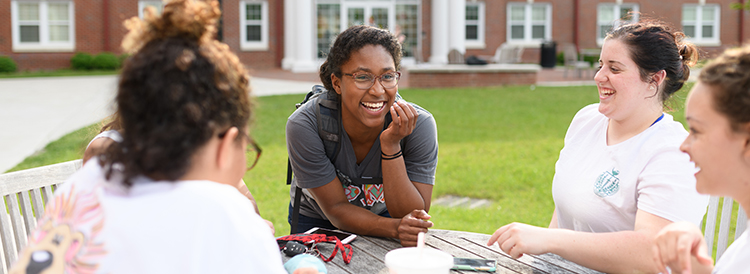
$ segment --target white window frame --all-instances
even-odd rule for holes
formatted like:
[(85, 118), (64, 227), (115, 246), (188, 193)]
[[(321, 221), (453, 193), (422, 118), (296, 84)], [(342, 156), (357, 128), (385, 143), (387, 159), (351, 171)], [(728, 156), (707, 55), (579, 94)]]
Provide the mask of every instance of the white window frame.
[[(73, 1), (48, 1), (44, 0), (34, 1), (15, 1), (11, 1), (12, 49), (13, 52), (73, 52), (75, 49), (75, 14), (74, 16), (75, 7)], [(39, 4), (39, 42), (21, 42), (20, 33), (19, 8), (18, 3), (35, 3)], [(50, 33), (50, 24), (48, 14), (48, 3), (68, 3), (68, 35), (69, 41), (65, 42), (57, 41), (50, 41), (49, 37)]]
[[(699, 46), (721, 46), (720, 35), (721, 18), (720, 5), (716, 4), (683, 4), (683, 9), (686, 7), (691, 6), (696, 8), (696, 21), (686, 21), (683, 17), (682, 22), (683, 30), (685, 25), (690, 25), (695, 27), (695, 37), (687, 37), (687, 40)], [(713, 33), (715, 37), (708, 38), (704, 38), (702, 34), (703, 26), (706, 25), (703, 21), (703, 8), (708, 6), (713, 7), (714, 9)]]
[[(148, 6), (153, 6), (157, 8), (157, 15), (158, 15), (163, 11), (164, 5), (163, 1), (159, 0), (151, 0), (149, 1), (139, 1), (138, 4), (138, 14), (139, 18), (143, 19), (144, 17), (144, 9)], [(156, 6), (160, 4), (160, 8)]]
[[(240, 49), (243, 51), (265, 51), (269, 49), (268, 42), (268, 34), (269, 18), (268, 5), (267, 1), (240, 1)], [(261, 40), (253, 42), (246, 40), (247, 34), (246, 26), (250, 24), (256, 25), (260, 23), (261, 29)], [(261, 20), (256, 20), (248, 21), (246, 15), (246, 5), (254, 5), (261, 4)]]
[[(606, 33), (602, 33), (601, 27), (604, 25), (612, 25), (613, 29), (623, 24), (634, 22), (637, 22), (639, 19), (639, 4), (633, 3), (601, 3), (597, 6), (596, 29), (597, 45), (602, 47), (604, 40), (603, 35), (606, 35)], [(599, 12), (602, 7), (610, 7), (615, 17), (614, 21), (599, 21)], [(627, 21), (620, 20), (618, 17), (622, 8), (628, 8), (628, 7), (633, 9), (631, 10), (635, 12), (632, 16), (631, 20)]]
[(466, 6), (476, 6), (478, 13), (478, 17), (476, 21), (466, 19), (466, 26), (473, 25), (477, 25), (477, 39), (465, 39), (465, 47), (468, 49), (483, 49), (486, 47), (485, 42), (485, 3), (482, 1), (475, 2), (466, 2)]
[[(507, 4), (506, 19), (506, 39), (507, 43), (515, 45), (521, 45), (532, 48), (539, 48), (543, 41), (552, 41), (552, 5), (549, 3), (539, 3), (517, 2), (510, 2)], [(532, 26), (537, 25), (532, 20), (532, 8), (540, 6), (545, 7), (545, 17), (546, 19), (544, 23), (545, 31), (544, 38), (538, 39), (532, 39)], [(512, 39), (511, 32), (512, 26), (520, 24), (511, 20), (511, 11), (513, 6), (524, 6), (524, 22), (522, 22), (524, 29), (524, 39)]]

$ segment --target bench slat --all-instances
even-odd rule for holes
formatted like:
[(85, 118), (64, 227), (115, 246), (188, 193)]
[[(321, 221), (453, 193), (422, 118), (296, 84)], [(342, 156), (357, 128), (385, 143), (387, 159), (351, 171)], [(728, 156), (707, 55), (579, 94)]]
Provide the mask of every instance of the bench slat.
[(29, 195), (29, 191), (24, 191), (18, 194), (19, 198), (21, 209), (22, 216), (24, 221), (25, 229), (26, 227), (25, 234), (30, 236), (31, 231), (33, 231), (36, 226), (36, 219), (32, 207)]
[(13, 231), (10, 219), (8, 214), (6, 213), (7, 211), (4, 200), (5, 200), (4, 196), (0, 196), (0, 240), (2, 241), (2, 245), (3, 251), (0, 255), (0, 260), (2, 264), (2, 269), (0, 269), (0, 273), (5, 274), (8, 267), (9, 267), (10, 263), (16, 261), (16, 252), (15, 241), (13, 237)]
[(42, 192), (40, 189), (36, 188), (31, 190), (31, 199), (32, 205), (35, 211), (36, 219), (40, 218), (43, 214), (44, 213), (45, 205), (42, 196)]
[(735, 240), (745, 231), (747, 224), (747, 217), (746, 213), (741, 205), (739, 207), (737, 219), (737, 224), (735, 234)]
[(709, 248), (713, 249), (713, 245), (716, 225), (717, 214), (718, 212), (719, 196), (711, 196), (709, 202), (706, 218), (706, 222), (704, 228), (704, 238)]
[(16, 255), (26, 246), (27, 242), (27, 237), (25, 231), (24, 222), (20, 213), (19, 202), (16, 194), (13, 194), (6, 196), (8, 206), (13, 230), (17, 233), (14, 233), (14, 238), (16, 242)]
[(46, 186), (41, 188), (43, 195), (43, 200), (45, 204), (46, 205), (50, 200), (53, 196), (52, 186)]
[(729, 232), (731, 219), (731, 215), (733, 207), (733, 199), (730, 197), (724, 197), (723, 201), (720, 225), (719, 236), (717, 245), (716, 258), (717, 260), (722, 256), (726, 249), (728, 245)]

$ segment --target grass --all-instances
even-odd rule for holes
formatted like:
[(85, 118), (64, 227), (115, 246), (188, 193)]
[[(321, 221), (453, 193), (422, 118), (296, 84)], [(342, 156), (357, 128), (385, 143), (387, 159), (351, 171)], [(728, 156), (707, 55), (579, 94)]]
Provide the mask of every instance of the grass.
[[(499, 227), (510, 222), (521, 222), (539, 226), (548, 226), (554, 206), (551, 193), (551, 184), (555, 165), (568, 126), (574, 114), (584, 106), (599, 101), (594, 86), (568, 87), (545, 87), (513, 86), (509, 87), (434, 89), (404, 89), (399, 92), (409, 101), (417, 103), (431, 112), (437, 121), (439, 144), (439, 160), (433, 197), (456, 195), (488, 199), (494, 203), (489, 207), (474, 209), (433, 206), (430, 211), (436, 228), (487, 233), (492, 233)], [(259, 97), (256, 120), (252, 134), (263, 149), (263, 155), (255, 169), (243, 177), (257, 200), (262, 216), (275, 224), (278, 236), (288, 234), (287, 211), (289, 199), (289, 188), (285, 183), (287, 161), (284, 133), (286, 119), (294, 110), (294, 104), (302, 100), (302, 95)], [(30, 157), (14, 170), (61, 162), (80, 158), (82, 149), (95, 133), (97, 124), (75, 132), (47, 146), (44, 153)], [(673, 104), (681, 111), (687, 89), (682, 90)], [(679, 111), (671, 114), (684, 123), (684, 115)]]
[(40, 77), (49, 77), (72, 76), (84, 76), (107, 75), (117, 75), (120, 71), (110, 70), (93, 70), (87, 71), (67, 69), (62, 69), (58, 70), (51, 70), (29, 71), (25, 71), (10, 73), (0, 73), (0, 79), (5, 78), (17, 78)]

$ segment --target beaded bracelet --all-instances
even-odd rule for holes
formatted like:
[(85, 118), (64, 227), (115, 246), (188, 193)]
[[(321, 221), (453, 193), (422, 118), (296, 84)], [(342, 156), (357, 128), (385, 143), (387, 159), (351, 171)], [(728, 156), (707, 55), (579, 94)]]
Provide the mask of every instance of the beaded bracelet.
[(381, 159), (384, 160), (390, 160), (398, 158), (402, 156), (403, 154), (401, 148), (398, 152), (392, 155), (390, 155), (386, 154), (381, 151)]

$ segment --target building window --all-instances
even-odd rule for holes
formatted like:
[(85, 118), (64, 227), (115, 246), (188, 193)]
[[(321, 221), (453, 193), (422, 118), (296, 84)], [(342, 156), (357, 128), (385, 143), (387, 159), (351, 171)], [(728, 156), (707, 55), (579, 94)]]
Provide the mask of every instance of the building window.
[(259, 51), (268, 50), (268, 5), (266, 1), (244, 1), (240, 3), (240, 23), (241, 49), (248, 51)]
[(403, 39), (402, 44), (403, 57), (416, 57), (419, 44), (418, 37), (419, 39), (419, 30), (418, 26), (419, 18), (419, 8), (417, 4), (396, 4), (396, 28), (395, 32), (399, 34), (399, 40)]
[(484, 11), (484, 2), (466, 2), (465, 22), (466, 26), (465, 32), (466, 48), (485, 48), (484, 39), (485, 18)]
[(639, 8), (637, 4), (618, 4), (604, 3), (598, 5), (597, 20), (597, 43), (601, 45), (608, 32), (620, 26), (620, 25), (638, 21), (638, 13)]
[(698, 45), (711, 46), (716, 46), (720, 45), (719, 33), (720, 19), (719, 11), (720, 12), (719, 5), (698, 5), (684, 4), (682, 11), (682, 21), (683, 31), (690, 41)]
[(164, 4), (162, 1), (158, 0), (156, 1), (139, 1), (138, 4), (138, 8), (139, 16), (140, 18), (144, 18), (144, 12), (147, 7), (154, 7), (156, 11), (156, 15), (160, 15), (163, 10)]
[(507, 25), (507, 41), (514, 44), (526, 44), (539, 46), (543, 40), (551, 40), (551, 25), (552, 9), (550, 4), (546, 3), (536, 3), (532, 4), (524, 3), (509, 3), (507, 11), (508, 24)]
[(323, 59), (327, 56), (331, 45), (333, 44), (334, 40), (339, 33), (341, 28), (341, 21), (340, 4), (317, 4), (317, 57)]
[(74, 19), (74, 4), (70, 1), (11, 1), (11, 8), (12, 40), (13, 47), (13, 51), (28, 52), (69, 52), (75, 50)]

